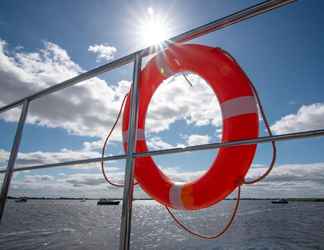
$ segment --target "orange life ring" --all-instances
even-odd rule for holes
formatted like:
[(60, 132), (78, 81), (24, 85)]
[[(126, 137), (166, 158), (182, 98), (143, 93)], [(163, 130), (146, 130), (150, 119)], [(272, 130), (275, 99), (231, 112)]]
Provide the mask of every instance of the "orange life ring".
[[(200, 76), (208, 82), (219, 100), (223, 122), (222, 142), (236, 140), (257, 138), (259, 129), (257, 105), (253, 91), (250, 86), (250, 81), (241, 68), (229, 54), (220, 49), (200, 45), (188, 44), (183, 45), (173, 44), (167, 49), (153, 57), (141, 71), (139, 85), (139, 105), (136, 152), (143, 152), (148, 151), (144, 133), (146, 112), (152, 96), (163, 80), (176, 73), (183, 72), (192, 72)], [(158, 168), (151, 156), (135, 158), (135, 177), (142, 189), (153, 198), (164, 205), (177, 209), (194, 210), (208, 207), (222, 200), (236, 188), (243, 180), (252, 162), (256, 148), (256, 144), (221, 148), (207, 172), (199, 178), (191, 182), (183, 184), (174, 183)], [(130, 99), (128, 97), (124, 110), (122, 127), (124, 148), (127, 149), (127, 139), (129, 115)]]

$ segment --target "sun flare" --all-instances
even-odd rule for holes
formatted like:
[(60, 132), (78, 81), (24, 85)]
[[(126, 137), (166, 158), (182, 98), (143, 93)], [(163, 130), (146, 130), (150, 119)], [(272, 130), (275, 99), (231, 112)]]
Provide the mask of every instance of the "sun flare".
[(155, 13), (153, 7), (152, 9), (151, 7), (147, 9), (148, 15), (142, 19), (140, 23), (138, 32), (140, 37), (141, 43), (142, 43), (147, 46), (152, 45), (157, 45), (161, 42), (167, 39), (170, 34), (170, 28), (168, 22), (166, 18)]

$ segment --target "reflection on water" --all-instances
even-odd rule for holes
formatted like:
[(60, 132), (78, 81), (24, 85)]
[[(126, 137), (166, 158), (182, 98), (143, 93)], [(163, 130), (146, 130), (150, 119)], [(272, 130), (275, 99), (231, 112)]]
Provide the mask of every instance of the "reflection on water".
[[(324, 249), (324, 203), (291, 202), (285, 205), (278, 205), (272, 204), (268, 201), (242, 201), (239, 213), (231, 229), (219, 240), (206, 241), (194, 238), (181, 230), (171, 221), (164, 208), (152, 201), (134, 201), (131, 249)], [(118, 249), (121, 206), (97, 206), (95, 201), (80, 202), (76, 201), (30, 201), (26, 203), (16, 203), (9, 200), (3, 222), (0, 227), (0, 249), (97, 249)], [(199, 212), (189, 213), (177, 212), (178, 216), (192, 228), (206, 234), (212, 234), (219, 230), (225, 222), (234, 201), (225, 201), (221, 205)]]

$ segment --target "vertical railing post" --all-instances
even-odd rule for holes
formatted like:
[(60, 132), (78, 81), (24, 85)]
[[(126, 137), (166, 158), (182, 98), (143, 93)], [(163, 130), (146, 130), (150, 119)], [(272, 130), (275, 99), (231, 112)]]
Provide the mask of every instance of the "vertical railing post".
[(130, 114), (128, 130), (128, 138), (127, 157), (125, 171), (125, 176), (123, 197), (122, 212), (120, 231), (120, 250), (129, 250), (131, 231), (132, 204), (133, 198), (133, 194), (134, 172), (133, 166), (134, 160), (133, 153), (135, 152), (136, 142), (137, 121), (138, 115), (138, 104), (139, 100), (138, 91), (138, 85), (141, 68), (141, 56), (138, 52), (135, 57), (133, 76), (133, 82), (131, 87), (130, 106)]
[(4, 211), (8, 192), (13, 173), (14, 168), (21, 140), (23, 129), (28, 111), (29, 101), (26, 99), (23, 104), (23, 105), (19, 121), (17, 127), (15, 136), (13, 144), (11, 150), (5, 175), (2, 185), (2, 187), (0, 197), (0, 224)]

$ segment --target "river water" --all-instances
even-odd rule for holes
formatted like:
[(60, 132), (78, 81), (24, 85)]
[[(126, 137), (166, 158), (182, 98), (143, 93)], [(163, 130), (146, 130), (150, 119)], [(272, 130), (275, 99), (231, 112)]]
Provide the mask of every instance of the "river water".
[[(134, 201), (133, 213), (131, 249), (267, 249), (324, 249), (324, 203), (300, 202), (291, 202), (287, 204), (273, 204), (269, 201), (242, 201), (238, 215), (229, 231), (219, 239), (208, 241), (194, 238), (181, 230), (174, 224), (163, 207), (152, 201)], [(97, 250), (106, 249), (118, 249), (121, 206), (97, 206), (95, 201), (80, 202), (76, 201), (54, 201), (30, 200), (26, 203), (16, 203), (10, 199), (6, 208), (3, 222), (0, 227), (0, 249), (10, 250), (31, 249), (93, 249)], [(198, 212), (191, 213), (177, 212), (181, 219), (193, 229), (206, 233), (214, 233), (222, 227), (226, 220), (233, 205), (233, 201), (224, 201), (223, 203), (214, 207)]]

